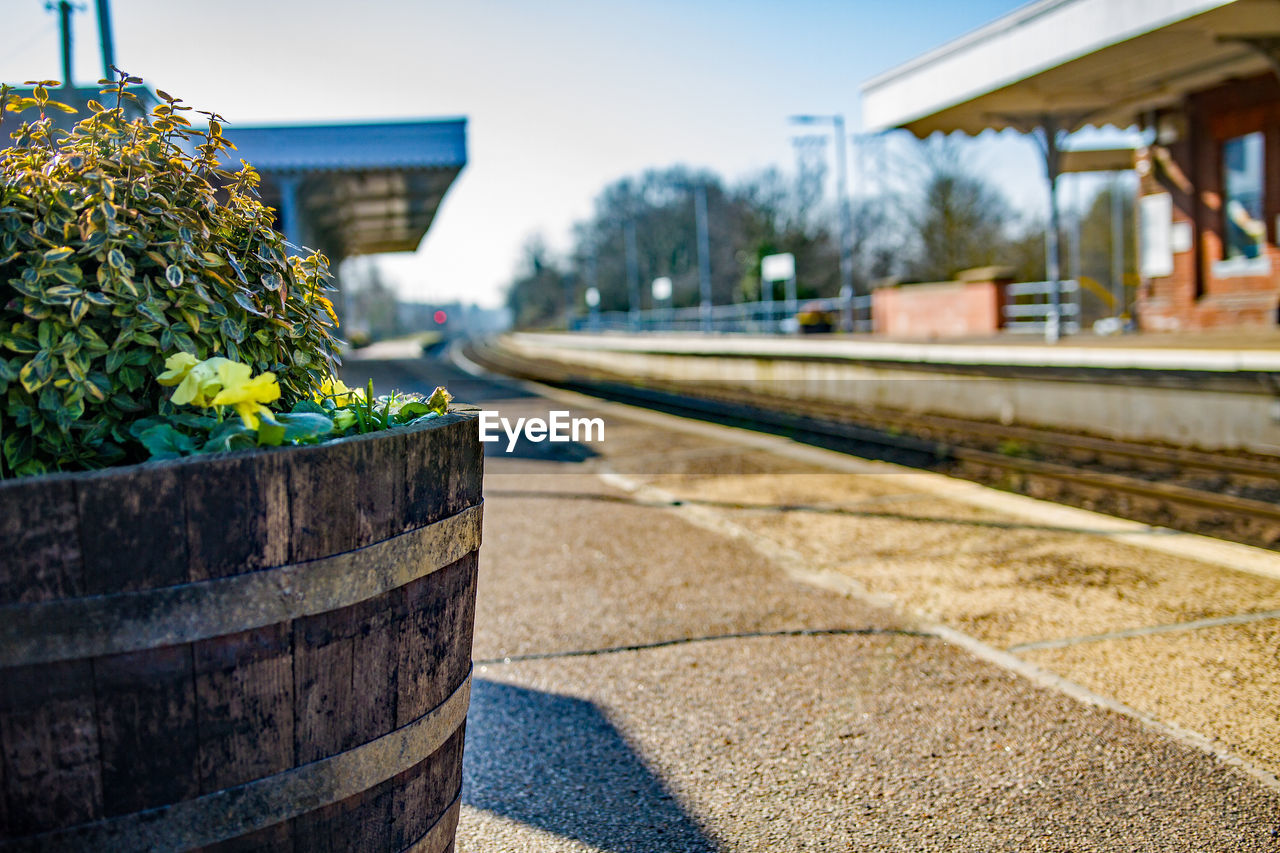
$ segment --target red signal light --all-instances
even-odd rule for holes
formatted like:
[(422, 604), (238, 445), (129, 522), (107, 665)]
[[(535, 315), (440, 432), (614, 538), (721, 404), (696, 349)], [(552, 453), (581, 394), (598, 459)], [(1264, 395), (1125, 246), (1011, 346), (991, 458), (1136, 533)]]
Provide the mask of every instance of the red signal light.
[(438, 310), (434, 312), (433, 318), (436, 324), (441, 325), (445, 324), (448, 318), (447, 313), (443, 310)]

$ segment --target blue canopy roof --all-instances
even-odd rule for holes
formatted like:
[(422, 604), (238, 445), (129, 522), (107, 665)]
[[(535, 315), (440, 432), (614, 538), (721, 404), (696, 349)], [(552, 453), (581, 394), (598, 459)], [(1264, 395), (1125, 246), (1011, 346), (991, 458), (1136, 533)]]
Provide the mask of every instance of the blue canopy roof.
[(238, 150), (227, 153), (232, 162), (244, 158), (262, 175), (262, 199), (281, 213), (281, 227), (292, 242), (320, 249), (335, 262), (349, 255), (415, 250), (428, 229), (447, 189), (466, 163), (466, 119), (410, 120), (363, 123), (227, 127), (226, 134)]
[(236, 145), (238, 155), (253, 164), (258, 171), (323, 170), (349, 171), (367, 169), (411, 168), (460, 168), (466, 163), (465, 118), (445, 120), (422, 120), (348, 124), (228, 127), (227, 135)]

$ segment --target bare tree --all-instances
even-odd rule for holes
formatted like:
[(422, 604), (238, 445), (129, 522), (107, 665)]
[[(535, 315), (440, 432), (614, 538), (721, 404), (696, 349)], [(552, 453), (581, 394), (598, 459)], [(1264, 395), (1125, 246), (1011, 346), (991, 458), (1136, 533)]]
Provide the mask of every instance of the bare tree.
[(564, 281), (565, 271), (555, 260), (542, 235), (536, 234), (526, 239), (519, 271), (507, 291), (506, 304), (511, 311), (514, 324), (518, 327), (533, 327), (550, 325), (562, 312), (564, 307)]
[(1007, 246), (1007, 235), (1013, 216), (1009, 203), (991, 183), (967, 170), (963, 162), (963, 149), (951, 140), (936, 138), (925, 143), (921, 148), (923, 170), (920, 197), (907, 219), (916, 245), (914, 255), (908, 267), (908, 274), (918, 280), (941, 280), (950, 278), (963, 269), (1001, 263)]

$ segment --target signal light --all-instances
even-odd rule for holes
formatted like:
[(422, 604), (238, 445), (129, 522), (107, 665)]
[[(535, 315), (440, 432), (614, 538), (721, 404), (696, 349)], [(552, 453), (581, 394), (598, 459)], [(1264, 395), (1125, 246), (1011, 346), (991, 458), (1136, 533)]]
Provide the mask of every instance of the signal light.
[(448, 317), (446, 312), (443, 310), (438, 310), (434, 312), (433, 319), (437, 325), (444, 325), (447, 321)]

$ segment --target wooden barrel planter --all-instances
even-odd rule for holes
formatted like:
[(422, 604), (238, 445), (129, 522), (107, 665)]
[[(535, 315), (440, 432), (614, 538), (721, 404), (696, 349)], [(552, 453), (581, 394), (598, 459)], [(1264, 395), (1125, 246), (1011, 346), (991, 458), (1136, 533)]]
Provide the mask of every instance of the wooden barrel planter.
[(464, 726), (469, 699), (477, 552), (480, 543), (482, 461), (474, 412), (459, 412), (425, 424), (307, 447), (199, 457), (88, 473), (23, 479), (0, 485), (0, 850), (161, 851), (452, 851), (459, 804)]

